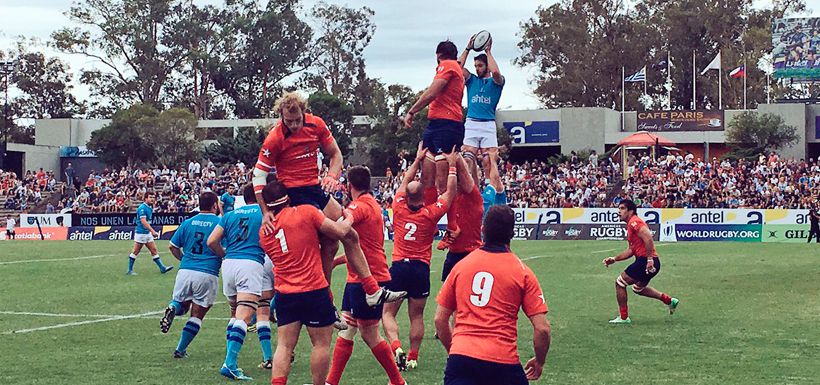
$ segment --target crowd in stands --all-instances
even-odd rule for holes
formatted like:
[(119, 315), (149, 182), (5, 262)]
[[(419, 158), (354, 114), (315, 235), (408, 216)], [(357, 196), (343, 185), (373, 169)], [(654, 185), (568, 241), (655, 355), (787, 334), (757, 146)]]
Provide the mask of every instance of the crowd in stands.
[[(774, 153), (751, 160), (728, 161), (715, 158), (705, 161), (690, 154), (669, 154), (653, 159), (646, 154), (629, 154), (626, 179), (622, 181), (622, 189), (616, 189), (622, 173), (620, 163), (610, 158), (600, 159), (593, 151), (588, 157), (573, 153), (561, 161), (530, 161), (520, 164), (500, 160), (499, 168), (511, 206), (521, 208), (552, 207), (615, 207), (622, 199), (631, 198), (641, 207), (670, 208), (809, 208), (820, 194), (820, 159), (799, 160), (785, 159)], [(28, 171), (22, 178), (11, 172), (0, 171), (0, 196), (6, 196), (5, 208), (23, 211), (41, 202), (43, 191), (60, 191), (62, 198), (56, 207), (49, 202), (45, 212), (72, 211), (80, 213), (98, 213), (132, 211), (149, 191), (157, 194), (156, 212), (190, 212), (197, 208), (199, 194), (205, 191), (224, 192), (230, 184), (238, 188), (250, 180), (250, 169), (243, 163), (216, 165), (209, 161), (203, 163), (192, 161), (185, 167), (125, 168), (117, 170), (92, 171), (84, 181), (67, 186), (59, 182), (52, 171)], [(373, 195), (385, 207), (389, 207), (407, 167), (407, 159), (403, 157), (397, 171), (388, 170), (386, 178), (375, 178)], [(345, 184), (341, 183), (333, 195), (340, 202), (346, 199)], [(343, 183), (346, 174), (344, 169), (340, 179)]]

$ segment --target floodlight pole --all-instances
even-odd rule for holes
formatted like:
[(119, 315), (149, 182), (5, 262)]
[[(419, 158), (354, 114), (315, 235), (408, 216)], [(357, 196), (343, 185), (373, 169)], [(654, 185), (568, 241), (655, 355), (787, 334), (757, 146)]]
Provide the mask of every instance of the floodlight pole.
[(2, 133), (3, 137), (2, 146), (0, 146), (0, 169), (3, 169), (6, 165), (5, 163), (8, 144), (8, 134), (10, 129), (7, 124), (8, 114), (8, 78), (14, 71), (14, 61), (6, 61), (4, 62), (0, 62), (0, 75), (2, 75), (4, 79), (5, 92), (4, 100), (2, 126)]

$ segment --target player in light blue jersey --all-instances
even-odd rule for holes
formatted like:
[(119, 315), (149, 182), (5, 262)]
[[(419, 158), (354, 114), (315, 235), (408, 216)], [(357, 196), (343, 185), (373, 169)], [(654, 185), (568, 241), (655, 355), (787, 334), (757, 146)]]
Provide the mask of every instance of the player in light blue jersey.
[(137, 208), (136, 218), (136, 222), (134, 238), (135, 242), (133, 250), (129, 257), (127, 275), (136, 275), (133, 269), (137, 256), (144, 245), (148, 248), (153, 260), (163, 274), (173, 269), (173, 266), (165, 266), (161, 261), (154, 239), (159, 237), (159, 233), (152, 228), (151, 223), (153, 216), (153, 211), (151, 206), (155, 203), (155, 196), (153, 192), (149, 192), (145, 194), (144, 202)]
[(175, 316), (184, 315), (190, 307), (191, 315), (184, 327), (178, 344), (173, 354), (174, 359), (187, 357), (187, 348), (199, 331), (204, 317), (214, 303), (218, 285), (218, 277), (222, 258), (213, 253), (206, 243), (210, 235), (220, 223), (218, 197), (212, 192), (205, 192), (199, 196), (200, 213), (182, 223), (172, 237), (169, 248), (174, 257), (181, 261), (175, 282), (172, 299), (168, 305), (160, 322), (161, 333), (168, 333)]
[(222, 213), (226, 214), (234, 210), (235, 204), (235, 196), (234, 198), (235, 190), (235, 185), (231, 184), (227, 186), (227, 190), (220, 198), (222, 205)]
[(250, 380), (237, 365), (237, 357), (243, 345), (248, 326), (255, 312), (257, 316), (256, 328), (263, 352), (263, 362), (259, 367), (270, 368), (272, 358), (270, 316), (270, 300), (273, 296), (272, 281), (269, 287), (266, 281), (267, 275), (264, 268), (266, 257), (259, 243), (259, 234), (263, 217), (251, 183), (242, 187), (246, 205), (224, 215), (220, 223), (208, 239), (207, 244), (216, 254), (225, 257), (222, 267), (223, 281), (223, 291), (229, 302), (231, 310), (231, 317), (226, 331), (227, 341), (226, 358), (219, 372), (224, 376), (236, 380)]

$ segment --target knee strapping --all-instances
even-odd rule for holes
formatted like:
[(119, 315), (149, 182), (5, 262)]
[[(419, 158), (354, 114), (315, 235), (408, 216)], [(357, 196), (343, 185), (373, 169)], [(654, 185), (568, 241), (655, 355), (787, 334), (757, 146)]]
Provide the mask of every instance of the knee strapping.
[(620, 276), (618, 276), (615, 281), (617, 285), (623, 288), (625, 288), (630, 285)]
[(357, 327), (353, 326), (352, 326), (348, 324), (348, 329), (340, 331), (339, 331), (338, 335), (343, 338), (347, 340), (353, 340), (357, 332)]
[(439, 154), (435, 156), (435, 160), (436, 162), (445, 161), (446, 159), (446, 158), (443, 154)]
[(246, 301), (242, 300), (244, 301), (238, 301), (237, 303), (237, 307), (242, 306), (244, 306), (252, 309), (255, 310), (258, 308), (258, 305), (256, 301)]
[(270, 299), (260, 299), (258, 302), (258, 306), (259, 308), (266, 307), (270, 307)]

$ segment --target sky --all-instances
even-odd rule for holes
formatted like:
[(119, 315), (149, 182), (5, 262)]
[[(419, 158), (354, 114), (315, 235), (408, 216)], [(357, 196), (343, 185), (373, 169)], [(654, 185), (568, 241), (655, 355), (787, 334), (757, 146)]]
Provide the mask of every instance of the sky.
[[(502, 109), (536, 109), (541, 105), (531, 90), (532, 70), (514, 65), (512, 61), (522, 53), (517, 46), (520, 23), (533, 17), (537, 8), (554, 4), (556, 0), (537, 1), (533, 0), (500, 1), (472, 0), (417, 0), (413, 1), (385, 0), (352, 0), (346, 1), (326, 0), (331, 3), (357, 8), (365, 5), (374, 10), (377, 29), (370, 45), (365, 51), (368, 75), (389, 84), (397, 83), (407, 85), (418, 91), (428, 86), (432, 79), (436, 65), (434, 52), (437, 42), (446, 39), (453, 40), (461, 51), (472, 34), (485, 29), (493, 35), (493, 52), (506, 79), (506, 85), (498, 107)], [(72, 0), (0, 0), (0, 49), (9, 49), (18, 35), (40, 38), (45, 43), (53, 31), (71, 24), (63, 13), (71, 6)], [(75, 55), (66, 55), (44, 47), (47, 53), (57, 55), (66, 61), (77, 75), (84, 68), (94, 68), (96, 64), (91, 60)], [(820, 0), (806, 0), (810, 15), (820, 16)], [(82, 99), (89, 95), (88, 89), (77, 83), (74, 92)], [(222, 4), (223, 0), (192, 0), (197, 4)], [(317, 0), (303, 0), (304, 10), (309, 9)], [(757, 6), (766, 4), (767, 0), (754, 0)]]

